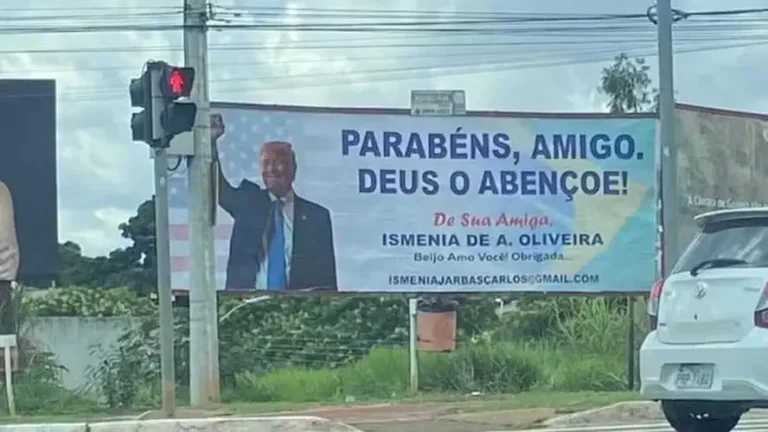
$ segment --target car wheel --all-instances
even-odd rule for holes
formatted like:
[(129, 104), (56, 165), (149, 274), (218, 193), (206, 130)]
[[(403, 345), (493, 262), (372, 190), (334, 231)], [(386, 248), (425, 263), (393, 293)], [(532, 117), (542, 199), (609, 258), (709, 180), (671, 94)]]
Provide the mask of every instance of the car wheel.
[(733, 430), (740, 420), (741, 414), (715, 418), (710, 417), (708, 413), (696, 412), (690, 408), (696, 408), (689, 405), (680, 405), (673, 402), (662, 401), (662, 409), (667, 420), (672, 427), (678, 432), (729, 432)]

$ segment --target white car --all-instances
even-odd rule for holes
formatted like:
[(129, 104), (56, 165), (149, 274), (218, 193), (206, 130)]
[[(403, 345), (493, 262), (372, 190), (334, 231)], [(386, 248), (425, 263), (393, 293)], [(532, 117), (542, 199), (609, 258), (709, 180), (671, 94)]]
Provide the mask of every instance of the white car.
[(655, 284), (651, 292), (649, 306), (651, 329), (640, 350), (641, 393), (648, 399), (660, 401), (664, 413), (671, 426), (679, 432), (688, 431), (724, 432), (733, 430), (743, 414), (752, 408), (768, 408), (768, 207), (714, 211), (695, 217), (700, 230), (667, 278)]

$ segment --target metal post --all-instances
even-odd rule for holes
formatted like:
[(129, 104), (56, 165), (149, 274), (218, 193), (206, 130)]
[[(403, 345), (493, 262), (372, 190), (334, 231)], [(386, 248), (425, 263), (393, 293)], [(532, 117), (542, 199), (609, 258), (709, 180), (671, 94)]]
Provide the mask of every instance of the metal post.
[(0, 280), (0, 334), (11, 335), (16, 334), (15, 315), (13, 296), (13, 281)]
[(168, 172), (167, 156), (165, 149), (156, 149), (154, 155), (155, 199), (155, 210), (157, 277), (159, 308), (161, 358), (162, 402), (163, 411), (167, 417), (173, 417), (175, 413), (175, 388), (173, 319), (170, 262), (168, 192), (167, 182)]
[(410, 368), (410, 388), (412, 392), (417, 392), (419, 387), (418, 382), (419, 375), (418, 366), (418, 347), (417, 326), (418, 298), (409, 298), (409, 346)]
[(197, 116), (193, 132), (194, 154), (188, 161), (190, 254), (190, 402), (192, 406), (220, 400), (216, 306), (216, 290), (214, 273), (215, 257), (212, 214), (214, 209), (212, 184), (211, 179), (213, 162), (210, 143), (210, 115), (207, 60), (207, 30), (208, 8), (205, 0), (185, 0), (184, 30), (184, 47), (185, 65), (195, 68), (196, 77), (191, 99), (197, 104)]
[(657, 0), (656, 6), (657, 18), (659, 70), (659, 112), (661, 155), (662, 194), (663, 252), (663, 268), (666, 275), (671, 270), (680, 253), (679, 242), (678, 218), (680, 213), (679, 194), (677, 175), (677, 149), (674, 130), (675, 112), (673, 66), (673, 39), (672, 34), (673, 14), (671, 6), (671, 0)]
[(633, 391), (635, 387), (635, 298), (631, 296), (627, 298), (627, 318), (629, 322), (628, 332), (627, 337), (628, 337), (627, 354), (627, 386), (629, 391)]

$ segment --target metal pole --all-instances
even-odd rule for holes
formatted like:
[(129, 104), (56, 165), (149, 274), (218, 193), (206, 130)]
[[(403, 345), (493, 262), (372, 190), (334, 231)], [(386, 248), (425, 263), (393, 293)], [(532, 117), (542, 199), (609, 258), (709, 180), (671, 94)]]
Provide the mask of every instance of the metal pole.
[(418, 298), (409, 298), (409, 346), (410, 368), (410, 388), (412, 392), (417, 392), (419, 387), (418, 382), (419, 375), (418, 366), (418, 349), (417, 326), (417, 314)]
[(220, 393), (219, 384), (216, 306), (216, 290), (214, 274), (215, 258), (212, 215), (214, 207), (211, 177), (213, 162), (210, 143), (210, 115), (207, 60), (207, 27), (208, 12), (206, 0), (185, 0), (184, 30), (184, 47), (185, 65), (195, 68), (196, 77), (191, 100), (197, 104), (197, 116), (193, 132), (194, 156), (189, 158), (188, 167), (189, 192), (190, 274), (189, 294), (190, 298), (190, 402), (193, 406), (219, 400)]
[(629, 391), (633, 391), (635, 387), (635, 312), (635, 297), (627, 297), (627, 318), (629, 322), (628, 332), (627, 337), (628, 337), (627, 352), (627, 386)]
[(162, 406), (166, 417), (173, 417), (175, 413), (175, 388), (173, 319), (170, 262), (168, 198), (168, 189), (167, 184), (168, 170), (167, 157), (165, 149), (156, 149), (154, 155), (155, 199), (156, 255), (158, 296), (159, 302), (159, 313), (161, 356)]
[(657, 19), (659, 70), (659, 111), (661, 155), (662, 194), (663, 252), (663, 266), (665, 274), (669, 272), (680, 254), (679, 241), (678, 218), (680, 213), (679, 194), (677, 175), (677, 149), (674, 130), (675, 112), (673, 66), (673, 38), (672, 34), (673, 14), (671, 6), (671, 0), (656, 0)]
[(13, 281), (0, 280), (0, 334), (4, 334), (9, 335), (16, 334), (15, 315), (16, 311), (14, 310), (13, 293)]

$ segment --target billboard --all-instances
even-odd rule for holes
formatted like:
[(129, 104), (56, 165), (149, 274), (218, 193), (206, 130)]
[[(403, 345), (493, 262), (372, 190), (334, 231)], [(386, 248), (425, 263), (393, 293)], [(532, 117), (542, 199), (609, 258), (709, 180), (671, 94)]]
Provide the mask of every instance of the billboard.
[(28, 283), (45, 283), (54, 280), (58, 271), (58, 240), (56, 168), (56, 88), (54, 80), (0, 80), (0, 129), (2, 133), (0, 146), (0, 280), (16, 280)]
[(764, 116), (688, 105), (677, 104), (675, 133), (678, 146), (678, 176), (679, 192), (681, 197), (678, 222), (681, 248), (686, 247), (698, 229), (692, 217), (704, 212), (718, 209), (763, 206), (768, 206), (768, 190), (765, 186), (768, 182), (768, 116)]
[[(368, 110), (213, 104), (212, 140), (219, 159), (218, 220), (215, 232), (217, 289), (233, 292), (323, 290), (345, 292), (646, 292), (655, 275), (655, 119), (641, 116), (545, 115), (470, 112), (461, 117), (411, 117), (408, 110)], [(171, 227), (172, 285), (175, 290), (189, 289), (188, 224), (186, 173), (183, 166), (169, 178)]]

